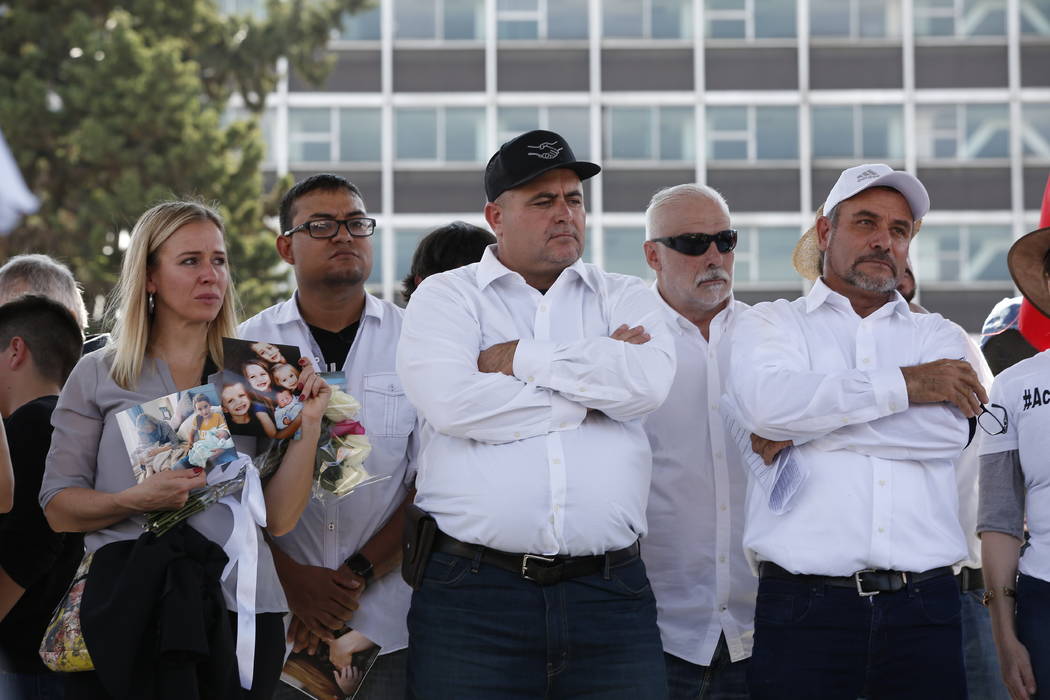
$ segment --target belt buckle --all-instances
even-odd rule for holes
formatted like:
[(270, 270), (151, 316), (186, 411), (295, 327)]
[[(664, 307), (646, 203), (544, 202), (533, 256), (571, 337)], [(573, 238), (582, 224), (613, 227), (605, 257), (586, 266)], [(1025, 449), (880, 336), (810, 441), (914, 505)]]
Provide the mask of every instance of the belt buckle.
[(526, 580), (538, 582), (535, 578), (531, 577), (527, 572), (527, 567), (530, 560), (535, 560), (551, 564), (556, 561), (555, 557), (530, 554), (525, 554), (522, 556), (521, 573), (522, 577)]
[(879, 594), (880, 590), (866, 591), (862, 587), (861, 576), (864, 573), (872, 573), (876, 571), (875, 569), (865, 569), (855, 572), (853, 575), (855, 582), (858, 595), (862, 597), (871, 597)]

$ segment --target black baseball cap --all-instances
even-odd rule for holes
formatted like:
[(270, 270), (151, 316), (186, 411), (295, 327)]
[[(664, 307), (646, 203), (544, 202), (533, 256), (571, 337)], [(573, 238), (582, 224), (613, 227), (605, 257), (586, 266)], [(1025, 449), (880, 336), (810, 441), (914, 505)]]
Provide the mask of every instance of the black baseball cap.
[(484, 183), (488, 201), (492, 202), (504, 191), (520, 186), (553, 169), (566, 168), (573, 170), (583, 181), (599, 173), (601, 169), (597, 164), (577, 160), (567, 141), (557, 133), (543, 130), (533, 130), (516, 137), (503, 144), (488, 162), (485, 172)]

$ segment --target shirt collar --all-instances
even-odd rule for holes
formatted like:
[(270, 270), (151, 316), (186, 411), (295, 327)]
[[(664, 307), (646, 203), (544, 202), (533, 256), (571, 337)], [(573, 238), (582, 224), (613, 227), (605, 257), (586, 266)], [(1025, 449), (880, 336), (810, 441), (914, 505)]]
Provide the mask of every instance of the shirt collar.
[[(518, 273), (505, 266), (497, 257), (497, 244), (490, 244), (485, 250), (476, 270), (476, 279), (479, 289), (484, 289), (498, 279), (509, 276), (515, 276), (524, 283), (524, 278)], [(559, 278), (567, 273), (573, 274), (583, 281), (596, 294), (598, 290), (595, 269), (578, 259), (570, 266), (563, 270)]]
[[(852, 305), (847, 298), (832, 289), (825, 284), (821, 276), (814, 283), (810, 291), (806, 296), (806, 310), (809, 314), (826, 303), (835, 306), (852, 309)], [(905, 316), (911, 312), (907, 303), (897, 290), (894, 291), (895, 298), (875, 312), (881, 315), (887, 315), (891, 313), (895, 313)], [(888, 305), (890, 308), (884, 311)]]
[[(691, 329), (699, 332), (699, 328), (670, 305), (661, 295), (658, 288), (658, 282), (654, 280), (650, 285), (650, 288), (659, 301), (661, 307), (667, 314), (670, 327), (680, 335)], [(736, 301), (732, 291), (726, 305), (712, 320), (712, 324), (719, 323), (722, 327), (729, 322), (735, 312)]]
[[(305, 323), (300, 313), (298, 301), (299, 297), (297, 289), (293, 296), (278, 305), (275, 316), (275, 325), (282, 325), (301, 321)], [(362, 319), (366, 317), (375, 317), (380, 324), (384, 317), (385, 310), (382, 304), (372, 295), (366, 291)]]

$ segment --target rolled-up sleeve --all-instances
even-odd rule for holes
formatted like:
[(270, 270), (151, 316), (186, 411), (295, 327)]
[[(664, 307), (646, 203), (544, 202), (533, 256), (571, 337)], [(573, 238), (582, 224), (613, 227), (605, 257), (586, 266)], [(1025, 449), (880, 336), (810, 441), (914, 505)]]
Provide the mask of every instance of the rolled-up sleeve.
[(1018, 450), (980, 455), (979, 499), (977, 529), (978, 533), (990, 531), (1005, 533), (1023, 542), (1024, 535), (1025, 486)]

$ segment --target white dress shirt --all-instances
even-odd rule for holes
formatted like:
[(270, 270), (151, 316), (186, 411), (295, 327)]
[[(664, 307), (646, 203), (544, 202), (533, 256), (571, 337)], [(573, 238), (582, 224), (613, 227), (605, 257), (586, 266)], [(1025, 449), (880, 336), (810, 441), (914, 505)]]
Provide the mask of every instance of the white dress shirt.
[(913, 314), (900, 295), (863, 319), (857, 315), (848, 300), (818, 280), (808, 295), (791, 302), (784, 300), (759, 304), (741, 314), (733, 330), (731, 371), (725, 400), (747, 429), (771, 440), (794, 440), (797, 459), (808, 467), (809, 475), (786, 514), (773, 515), (758, 488), (749, 493), (744, 545), (752, 560), (770, 560), (795, 573), (844, 576), (866, 568), (919, 572), (965, 560), (968, 548), (960, 525), (955, 462), (968, 439), (968, 423), (959, 410), (947, 403), (910, 405), (901, 368), (941, 359), (965, 358), (966, 338), (958, 327), (937, 314)]
[(1050, 460), (1046, 459), (1050, 450), (1050, 351), (1043, 351), (1004, 370), (996, 376), (991, 388), (990, 403), (1002, 406), (1006, 411), (1006, 432), (1000, 435), (983, 435), (980, 455), (987, 455), (1017, 450), (1021, 465), (1025, 490), (1023, 507), (1029, 535), (1028, 545), (1024, 550), (1018, 564), (1019, 572), (1044, 581), (1050, 581)]
[[(674, 374), (674, 344), (659, 303), (640, 279), (608, 273), (579, 261), (564, 270), (545, 295), (526, 284), (523, 278), (500, 263), (491, 245), (480, 262), (427, 278), (411, 298), (398, 351), (398, 368), (407, 394), (431, 429), (419, 456), (416, 503), (435, 517), (441, 530), (457, 539), (510, 552), (545, 554), (590, 555), (627, 547), (645, 532), (645, 509), (651, 474), (651, 453), (640, 419), (663, 403)], [(478, 352), (495, 344), (518, 339), (512, 375), (478, 371)], [(644, 326), (653, 339), (639, 346), (607, 337), (624, 323)]]
[[(363, 467), (372, 474), (391, 477), (359, 488), (330, 505), (312, 498), (294, 530), (277, 539), (278, 546), (298, 562), (335, 569), (356, 552), (389, 520), (404, 499), (414, 475), (413, 466), (416, 444), (416, 412), (405, 396), (394, 367), (395, 351), (402, 325), (402, 311), (394, 305), (366, 294), (360, 325), (342, 369), (348, 382), (344, 390), (361, 403), (360, 421), (373, 448)], [(407, 614), (412, 591), (396, 571), (371, 581), (360, 598), (360, 608), (354, 613), (349, 625), (377, 643), (385, 654), (407, 647)], [(325, 358), (300, 313), (296, 296), (269, 308), (238, 326), (241, 338), (298, 346), (303, 357), (312, 358), (316, 370), (323, 371)]]
[[(983, 438), (987, 437), (982, 429), (977, 425), (971, 443), (965, 448), (956, 462), (957, 481), (959, 500), (959, 518), (966, 539), (968, 552), (967, 556), (957, 568), (966, 567), (979, 570), (982, 566), (980, 540), (977, 534), (978, 510), (978, 486), (980, 466), (979, 456)], [(992, 386), (993, 376), (981, 350), (970, 337), (966, 336), (966, 347), (965, 360), (970, 363), (986, 390)]]
[(642, 544), (642, 556), (657, 600), (658, 620), (664, 650), (693, 664), (709, 666), (720, 636), (724, 633), (732, 661), (750, 657), (757, 581), (744, 556), (742, 542), (745, 513), (746, 476), (739, 452), (725, 434), (720, 403), (724, 378), (728, 374), (730, 346), (727, 336), (737, 315), (748, 306), (733, 300), (710, 323), (709, 340), (705, 340), (698, 327), (666, 304), (654, 287), (654, 292), (667, 312), (675, 340), (678, 367), (666, 402), (643, 420), (653, 453), (653, 476), (647, 512), (648, 533)]

